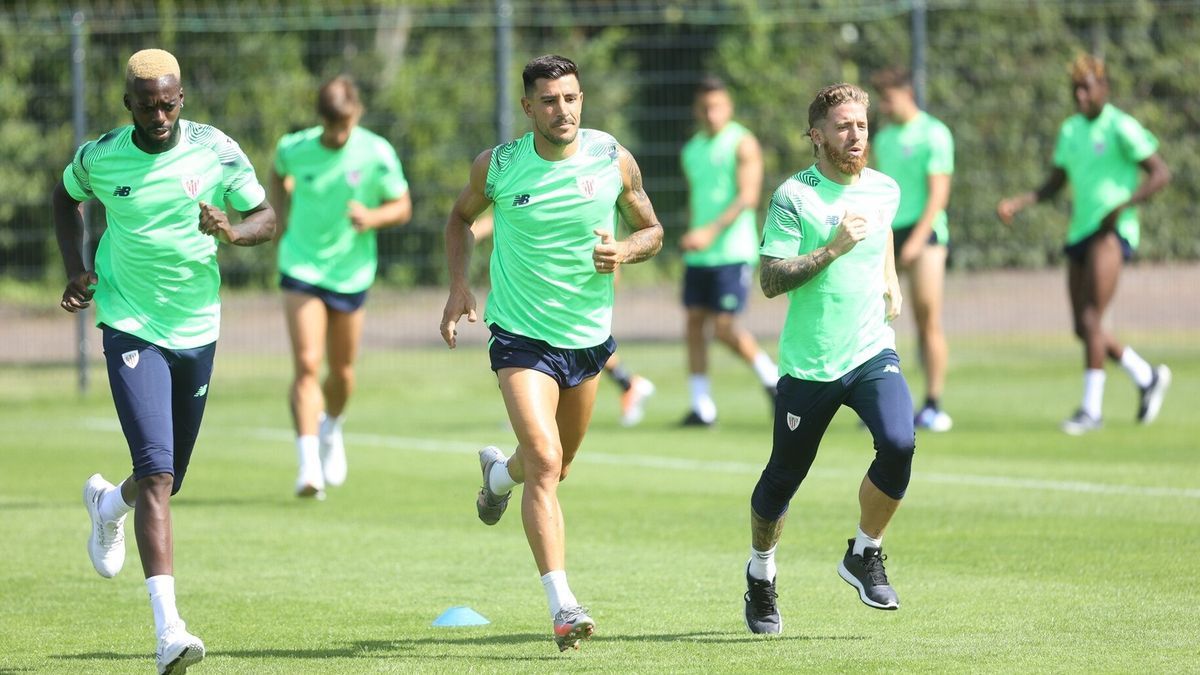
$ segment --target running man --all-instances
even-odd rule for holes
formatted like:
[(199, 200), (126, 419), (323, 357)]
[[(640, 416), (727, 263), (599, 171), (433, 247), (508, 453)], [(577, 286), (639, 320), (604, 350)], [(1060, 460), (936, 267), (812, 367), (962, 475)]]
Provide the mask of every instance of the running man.
[(685, 311), (691, 409), (681, 422), (683, 426), (711, 426), (717, 419), (717, 407), (711, 395), (708, 368), (709, 332), (752, 367), (769, 397), (773, 402), (779, 370), (751, 333), (738, 325), (735, 316), (744, 309), (757, 257), (758, 236), (755, 210), (759, 201), (763, 177), (762, 151), (753, 133), (733, 119), (734, 103), (725, 85), (719, 78), (707, 77), (697, 86), (693, 109), (699, 129), (682, 149), (681, 162), (689, 188), (688, 213), (689, 230), (681, 240), (686, 266), (683, 293)]
[[(396, 151), (386, 139), (358, 125), (364, 111), (355, 82), (343, 74), (328, 81), (319, 88), (316, 108), (322, 124), (284, 136), (278, 143), (270, 181), (272, 202), (278, 207), (280, 224), (278, 264), (293, 357), (294, 379), (289, 393), (299, 462), (296, 495), (324, 499), (326, 485), (340, 486), (346, 478), (347, 468), (342, 429), (346, 405), (354, 387), (354, 367), (365, 320), (364, 302), (377, 270), (376, 230), (408, 222), (412, 212), (408, 186)], [(318, 381), (321, 364), (327, 357), (330, 365), (323, 384)]]
[[(177, 60), (167, 51), (152, 49), (137, 52), (128, 60), (124, 101), (133, 121), (81, 146), (53, 192), (53, 207), (57, 238), (69, 280), (60, 304), (69, 313), (87, 308), (95, 299), (97, 324), (101, 329), (112, 397), (132, 456), (133, 474), (115, 486), (96, 473), (85, 482), (83, 496), (92, 526), (88, 549), (94, 567), (102, 577), (114, 577), (121, 569), (125, 559), (124, 520), (134, 510), (134, 527), (156, 627), (158, 673), (181, 673), (204, 657), (204, 642), (188, 632), (176, 606), (173, 567), (173, 538), (169, 500), (182, 486), (205, 409), (220, 321), (218, 242), (248, 247), (272, 240), (276, 217), (247, 157), (235, 142), (213, 127), (179, 119), (185, 101)], [(88, 268), (80, 249), (83, 226), (79, 205), (94, 198), (106, 207), (107, 227), (97, 249), (94, 271)], [(220, 206), (227, 204), (240, 214), (242, 221), (234, 226)]]
[[(547, 595), (555, 640), (561, 650), (575, 647), (593, 633), (595, 623), (573, 595), (566, 578), (564, 519), (556, 492), (581, 444), (591, 416), (600, 372), (616, 347), (610, 334), (614, 271), (621, 265), (646, 261), (660, 250), (663, 231), (645, 192), (641, 172), (632, 155), (607, 133), (578, 127), (584, 98), (576, 65), (562, 56), (548, 55), (531, 60), (524, 68), (522, 107), (533, 129), (519, 139), (483, 152), (474, 160), (469, 181), (452, 208), (445, 233), (451, 284), (440, 327), (443, 339), (453, 350), (460, 318), (477, 321), (476, 301), (468, 285), (467, 270), (473, 239), (469, 227), (486, 208), (493, 206), (495, 229), (490, 267), (491, 287), (484, 319), (491, 332), (490, 356), (518, 444), (510, 458), (491, 445), (480, 452), (483, 483), (476, 502), (479, 519), (492, 526), (503, 516), (515, 484), (524, 484), (521, 512), (525, 533)], [(620, 242), (612, 235), (621, 216), (633, 233)]]
[[(999, 217), (1006, 225), (1024, 208), (1053, 198), (1069, 181), (1073, 198), (1072, 213), (1064, 251), (1068, 259), (1067, 277), (1075, 334), (1085, 345), (1084, 391), (1080, 408), (1060, 426), (1065, 433), (1078, 436), (1101, 428), (1106, 356), (1122, 366), (1141, 392), (1136, 420), (1144, 425), (1156, 420), (1172, 376), (1166, 365), (1153, 367), (1131, 347), (1123, 345), (1104, 327), (1104, 317), (1113, 298), (1122, 267), (1139, 245), (1140, 229), (1136, 207), (1168, 184), (1172, 176), (1158, 150), (1158, 139), (1132, 117), (1108, 103), (1109, 86), (1103, 61), (1089, 55), (1080, 55), (1071, 67), (1071, 85), (1078, 113), (1061, 125), (1050, 175), (1039, 189), (1002, 200), (996, 209)], [(1138, 167), (1148, 175), (1139, 183)]]
[(782, 621), (777, 604), (775, 555), (791, 498), (807, 475), (828, 425), (842, 404), (854, 409), (874, 437), (875, 457), (859, 487), (860, 520), (837, 571), (856, 590), (863, 604), (880, 609), (897, 609), (900, 604), (883, 567), (882, 536), (906, 491), (915, 444), (911, 397), (894, 348), (895, 336), (889, 324), (900, 312), (902, 299), (894, 263), (892, 224), (901, 197), (896, 181), (867, 167), (869, 95), (855, 85), (839, 84), (820, 89), (808, 110), (809, 134), (818, 158), (815, 164), (786, 180), (773, 195), (765, 223), (761, 254), (761, 287), (768, 298), (787, 292), (790, 306), (780, 339), (781, 375), (777, 399), (772, 454), (751, 496), (752, 550), (746, 573), (745, 622), (752, 633), (781, 633)]
[(944, 286), (949, 237), (945, 208), (949, 199), (954, 162), (953, 138), (947, 126), (917, 106), (909, 73), (903, 69), (891, 68), (876, 73), (871, 81), (880, 95), (879, 110), (891, 123), (875, 135), (871, 147), (878, 170), (897, 181), (901, 189), (901, 201), (892, 227), (898, 268), (909, 277), (909, 297), (915, 319), (926, 390), (924, 403), (915, 416), (915, 427), (937, 432), (949, 431), (953, 424), (952, 418), (940, 407), (949, 356), (942, 321)]

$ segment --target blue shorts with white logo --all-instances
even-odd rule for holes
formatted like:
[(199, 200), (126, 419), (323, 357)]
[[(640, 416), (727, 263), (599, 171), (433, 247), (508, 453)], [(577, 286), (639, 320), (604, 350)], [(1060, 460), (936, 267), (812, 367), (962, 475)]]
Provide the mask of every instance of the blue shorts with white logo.
[(103, 343), (112, 394), (117, 413), (131, 453), (134, 479), (139, 479), (158, 474), (171, 474), (174, 478), (172, 495), (179, 491), (188, 467), (204, 412), (215, 353), (216, 343), (193, 349), (173, 350), (157, 346), (132, 335), (102, 325)]
[(492, 371), (498, 371), (504, 368), (520, 368), (536, 370), (553, 378), (561, 389), (572, 388), (599, 374), (608, 360), (616, 350), (616, 342), (611, 336), (603, 343), (592, 348), (572, 349), (555, 347), (544, 341), (526, 337), (507, 331), (495, 324), (489, 326), (492, 336), (488, 346)]
[(716, 266), (686, 266), (683, 293), (683, 305), (688, 308), (702, 308), (721, 313), (737, 313), (744, 309), (752, 276), (751, 265), (741, 263)]

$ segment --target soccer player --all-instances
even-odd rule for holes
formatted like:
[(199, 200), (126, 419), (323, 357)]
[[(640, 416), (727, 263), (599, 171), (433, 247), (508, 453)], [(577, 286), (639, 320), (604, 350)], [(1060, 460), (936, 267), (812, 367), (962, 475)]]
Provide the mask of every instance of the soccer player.
[[(621, 408), (620, 425), (627, 427), (637, 426), (644, 417), (644, 408), (646, 400), (655, 393), (656, 388), (649, 379), (632, 372), (625, 367), (618, 354), (613, 353), (604, 364), (604, 373), (617, 385), (621, 392), (620, 406)], [(494, 229), (494, 219), (490, 208), (473, 223), (470, 228), (476, 242), (492, 236)], [(613, 275), (615, 285), (620, 275), (616, 270)]]
[[(1063, 431), (1074, 436), (1101, 429), (1106, 356), (1121, 365), (1141, 392), (1137, 420), (1148, 425), (1157, 417), (1172, 376), (1166, 365), (1153, 367), (1131, 347), (1123, 345), (1104, 327), (1104, 317), (1116, 289), (1123, 262), (1129, 259), (1140, 242), (1140, 230), (1136, 206), (1167, 185), (1172, 175), (1158, 151), (1158, 139), (1132, 117), (1108, 103), (1109, 85), (1103, 61), (1089, 55), (1080, 55), (1071, 66), (1071, 83), (1078, 114), (1067, 119), (1061, 126), (1049, 176), (1039, 189), (1002, 200), (997, 206), (998, 217), (1007, 224), (1024, 208), (1053, 198), (1069, 181), (1073, 198), (1072, 213), (1064, 251), (1068, 259), (1067, 277), (1075, 334), (1085, 345), (1084, 391), (1080, 408), (1060, 426)], [(1138, 167), (1147, 174), (1139, 183)]]
[[(81, 146), (52, 194), (57, 239), (69, 279), (60, 304), (68, 313), (83, 310), (95, 299), (97, 324), (101, 329), (112, 397), (132, 456), (133, 474), (115, 487), (96, 473), (85, 482), (83, 496), (92, 525), (88, 548), (94, 568), (102, 577), (116, 576), (125, 562), (124, 520), (134, 510), (134, 526), (158, 638), (158, 673), (181, 673), (204, 657), (204, 642), (188, 632), (176, 606), (173, 567), (173, 538), (169, 501), (182, 487), (206, 404), (220, 320), (217, 242), (249, 247), (272, 239), (276, 217), (249, 161), (236, 143), (217, 129), (179, 118), (185, 101), (177, 60), (167, 51), (149, 49), (134, 53), (127, 63), (124, 105), (132, 114), (132, 125), (119, 127)], [(83, 226), (79, 204), (95, 198), (106, 207), (107, 227), (97, 249), (94, 269), (88, 269), (79, 245)], [(220, 206), (227, 204), (239, 213), (242, 221), (234, 226)]]
[(890, 321), (899, 315), (902, 300), (894, 263), (892, 224), (901, 193), (895, 180), (866, 167), (868, 148), (868, 95), (855, 85), (839, 84), (821, 88), (808, 109), (809, 134), (817, 156), (817, 162), (783, 182), (771, 199), (761, 246), (761, 287), (769, 298), (786, 292), (790, 304), (780, 340), (780, 377), (771, 456), (751, 496), (752, 550), (746, 573), (745, 622), (753, 633), (780, 633), (783, 625), (777, 604), (775, 556), (790, 500), (808, 473), (828, 424), (843, 404), (856, 411), (874, 438), (875, 457), (859, 487), (860, 520), (837, 571), (856, 590), (863, 604), (880, 609), (897, 609), (900, 604), (883, 567), (882, 537), (908, 486), (915, 441), (910, 392), (899, 367)]
[(901, 201), (892, 227), (898, 267), (909, 276), (909, 296), (916, 322), (921, 359), (925, 374), (925, 402), (915, 416), (916, 427), (938, 432), (950, 431), (953, 421), (940, 404), (946, 375), (948, 352), (942, 322), (945, 272), (949, 238), (945, 208), (948, 202), (954, 165), (953, 136), (944, 124), (917, 106), (909, 73), (903, 69), (891, 68), (877, 72), (871, 80), (880, 96), (879, 110), (891, 123), (874, 136), (871, 147), (878, 170), (897, 181), (901, 189)]
[[(524, 483), (521, 512), (525, 533), (547, 595), (555, 640), (561, 650), (576, 647), (593, 632), (595, 623), (573, 595), (566, 578), (564, 519), (557, 495), (558, 483), (565, 478), (584, 437), (593, 408), (599, 373), (616, 348), (610, 333), (614, 272), (620, 265), (642, 262), (661, 248), (662, 229), (643, 187), (642, 174), (633, 156), (607, 133), (579, 127), (584, 97), (576, 65), (564, 57), (549, 54), (530, 61), (524, 68), (522, 106), (533, 130), (516, 140), (482, 152), (472, 164), (469, 182), (455, 202), (445, 232), (451, 284), (440, 327), (443, 340), (454, 349), (459, 320), (477, 321), (476, 301), (468, 285), (467, 268), (473, 239), (469, 227), (490, 204), (494, 208), (495, 232), (490, 267), (491, 287), (484, 319), (491, 332), (490, 356), (518, 444), (510, 458), (490, 445), (479, 453), (484, 483), (475, 502), (480, 520), (493, 526), (505, 512), (514, 485)], [(633, 232), (620, 242), (612, 236), (619, 216)]]
[(763, 166), (760, 146), (751, 131), (733, 119), (734, 103), (723, 81), (709, 76), (700, 82), (695, 94), (693, 109), (699, 129), (682, 149), (681, 160), (689, 190), (688, 209), (689, 230), (681, 240), (686, 265), (683, 294), (685, 310), (691, 408), (680, 424), (687, 426), (711, 426), (717, 419), (717, 407), (711, 395), (708, 373), (708, 331), (753, 368), (769, 398), (773, 401), (779, 372), (774, 362), (760, 347), (751, 333), (738, 325), (735, 317), (744, 307), (757, 256), (758, 237), (755, 212), (762, 186)]
[[(316, 108), (322, 124), (284, 136), (278, 143), (270, 181), (272, 202), (278, 207), (280, 223), (278, 265), (293, 356), (294, 375), (290, 395), (299, 464), (296, 495), (324, 499), (326, 485), (340, 486), (346, 478), (347, 468), (342, 430), (344, 413), (354, 385), (354, 365), (364, 325), (366, 292), (375, 279), (377, 264), (376, 230), (407, 222), (413, 213), (408, 186), (396, 151), (386, 139), (358, 125), (364, 109), (356, 85), (345, 75), (330, 79), (319, 88)], [(323, 385), (317, 380), (323, 359), (329, 358), (328, 373)]]

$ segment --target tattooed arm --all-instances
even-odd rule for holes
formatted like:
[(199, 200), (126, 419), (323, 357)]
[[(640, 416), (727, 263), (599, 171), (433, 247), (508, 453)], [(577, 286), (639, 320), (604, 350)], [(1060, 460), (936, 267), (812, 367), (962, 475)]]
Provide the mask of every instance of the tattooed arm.
[(761, 259), (760, 285), (765, 295), (770, 298), (802, 286), (831, 264), (834, 260), (850, 250), (867, 235), (867, 222), (861, 215), (846, 213), (835, 230), (831, 242), (807, 254), (784, 259), (763, 255)]
[(626, 149), (619, 147), (619, 158), (623, 189), (617, 200), (617, 207), (622, 217), (633, 233), (624, 240), (619, 242), (603, 238), (595, 249), (594, 261), (598, 273), (610, 273), (619, 264), (642, 262), (657, 254), (662, 245), (663, 229), (655, 213), (649, 198), (644, 190), (642, 174), (636, 161)]

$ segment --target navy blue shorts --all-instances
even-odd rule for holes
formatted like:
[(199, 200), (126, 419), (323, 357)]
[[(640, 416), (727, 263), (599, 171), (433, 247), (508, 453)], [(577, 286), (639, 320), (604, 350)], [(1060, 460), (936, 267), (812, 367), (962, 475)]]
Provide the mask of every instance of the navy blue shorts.
[(599, 374), (608, 360), (616, 350), (616, 342), (611, 336), (602, 344), (591, 348), (573, 349), (555, 347), (544, 341), (526, 337), (506, 331), (494, 323), (489, 326), (492, 336), (488, 346), (492, 371), (498, 371), (503, 368), (522, 368), (536, 370), (553, 378), (562, 389), (572, 388)]
[(138, 480), (157, 474), (174, 475), (173, 494), (181, 487), (199, 431), (205, 407), (216, 347), (216, 343), (193, 349), (173, 350), (157, 346), (135, 336), (102, 325), (103, 345), (114, 404), (131, 453), (134, 478)]
[[(1093, 242), (1108, 233), (1098, 231), (1094, 233), (1074, 244), (1067, 245), (1063, 247), (1063, 252), (1073, 263), (1082, 264), (1085, 262), (1088, 251)], [(1122, 251), (1123, 260), (1127, 262), (1132, 258), (1133, 253), (1133, 249), (1129, 242), (1117, 232), (1112, 232), (1118, 238)]]
[[(910, 237), (916, 224), (893, 228), (894, 250), (898, 253)], [(946, 243), (939, 240), (936, 230), (931, 230), (928, 240), (928, 244), (933, 245), (945, 245)]]
[(321, 300), (329, 310), (344, 313), (353, 313), (362, 307), (365, 303), (367, 295), (367, 290), (356, 293), (340, 293), (309, 284), (286, 275), (280, 275), (280, 287), (286, 290), (313, 296)]
[(686, 266), (683, 293), (683, 303), (686, 308), (702, 308), (721, 313), (737, 313), (744, 309), (752, 276), (751, 265), (741, 263), (737, 264), (714, 266)]

